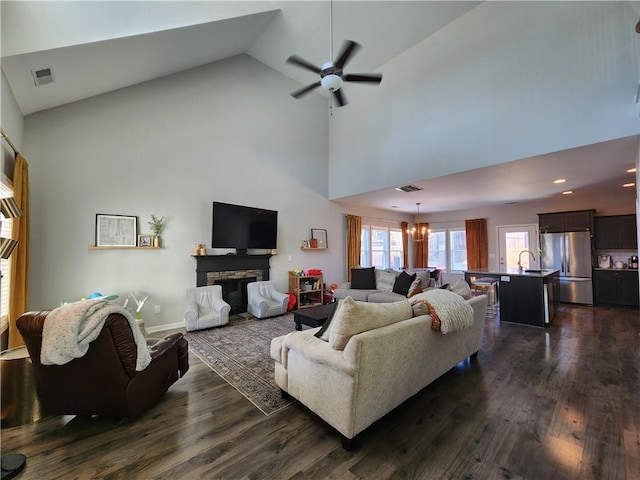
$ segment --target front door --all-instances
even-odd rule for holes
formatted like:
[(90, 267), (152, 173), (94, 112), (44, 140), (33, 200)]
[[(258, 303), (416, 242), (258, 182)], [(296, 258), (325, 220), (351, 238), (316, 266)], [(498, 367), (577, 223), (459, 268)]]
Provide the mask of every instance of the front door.
[[(499, 271), (505, 273), (518, 273), (518, 262), (520, 259), (523, 269), (538, 269), (540, 259), (537, 232), (539, 227), (535, 224), (528, 225), (498, 226), (498, 250)], [(526, 252), (526, 250), (527, 250), (533, 253)]]

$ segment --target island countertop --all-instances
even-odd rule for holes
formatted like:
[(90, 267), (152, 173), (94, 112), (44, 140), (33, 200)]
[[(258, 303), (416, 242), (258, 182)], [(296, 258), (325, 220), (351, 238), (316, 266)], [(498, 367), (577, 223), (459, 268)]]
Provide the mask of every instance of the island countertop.
[(474, 277), (482, 277), (482, 276), (500, 279), (500, 277), (505, 276), (537, 277), (543, 278), (548, 277), (555, 274), (559, 274), (559, 269), (524, 269), (522, 273), (494, 272), (489, 271), (480, 269), (481, 270), (470, 270), (465, 272), (465, 278), (468, 275)]
[(548, 326), (552, 321), (557, 307), (559, 295), (559, 269), (540, 270), (536, 269), (525, 270), (521, 273), (495, 272), (480, 269), (465, 271), (465, 279), (475, 290), (474, 283), (480, 280), (491, 279), (498, 292), (500, 315), (500, 321), (519, 323), (533, 326), (544, 327)]

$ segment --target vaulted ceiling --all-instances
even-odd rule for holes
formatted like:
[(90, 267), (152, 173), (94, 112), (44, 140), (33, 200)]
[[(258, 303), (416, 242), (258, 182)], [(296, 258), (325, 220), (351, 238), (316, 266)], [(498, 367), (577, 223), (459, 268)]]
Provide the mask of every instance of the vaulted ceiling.
[[(246, 54), (304, 85), (316, 81), (312, 73), (286, 64), (287, 57), (296, 54), (319, 66), (329, 60), (330, 27), (333, 31), (334, 51), (338, 51), (343, 40), (352, 38), (364, 47), (349, 65), (353, 72), (373, 72), (479, 6), (482, 2), (445, 1), (337, 1), (333, 2), (333, 21), (330, 26), (330, 1), (307, 1), (101, 2), (35, 2), (3, 1), (1, 5), (2, 37), (2, 70), (22, 111), (26, 115), (241, 54)], [(487, 204), (538, 198), (551, 194), (547, 175), (541, 176), (541, 160), (557, 166), (560, 159), (566, 160), (567, 171), (576, 171), (578, 157), (580, 173), (571, 188), (612, 188), (630, 179), (624, 171), (633, 165), (638, 149), (638, 138), (628, 138), (604, 144), (514, 162), (505, 167), (490, 167), (438, 178), (440, 204), (429, 206), (437, 212), (477, 205), (477, 198), (467, 197), (459, 186), (470, 180), (484, 184), (483, 197)], [(393, 189), (378, 190), (343, 200), (388, 209), (398, 204)], [(32, 71), (52, 67), (55, 82), (42, 86), (35, 86)], [(527, 180), (506, 191), (500, 187), (504, 175)], [(628, 21), (632, 29), (640, 13), (640, 2), (623, 2), (635, 17)], [(431, 201), (436, 184), (431, 179), (415, 178), (413, 183), (429, 188)], [(629, 94), (629, 109), (640, 109)], [(413, 211), (403, 199), (401, 210)], [(447, 195), (455, 186), (457, 195)], [(486, 35), (491, 35), (491, 26), (487, 25)], [(414, 196), (409, 205), (421, 200)], [(294, 101), (289, 96), (281, 101)], [(609, 155), (603, 163), (603, 153)]]

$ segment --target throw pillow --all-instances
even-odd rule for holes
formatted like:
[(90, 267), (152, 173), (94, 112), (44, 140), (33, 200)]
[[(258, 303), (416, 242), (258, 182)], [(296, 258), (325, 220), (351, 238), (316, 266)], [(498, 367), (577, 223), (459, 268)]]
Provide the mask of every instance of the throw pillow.
[(411, 289), (408, 295), (406, 296), (409, 298), (413, 297), (413, 296), (423, 292), (422, 288), (419, 285), (418, 287)]
[(430, 272), (428, 271), (418, 271), (420, 272), (416, 272), (416, 278), (420, 280), (420, 287), (424, 290), (430, 287), (431, 285), (431, 281)]
[(449, 290), (460, 295), (466, 300), (471, 299), (472, 295), (471, 289), (469, 285), (465, 280), (461, 279), (452, 285)]
[(416, 278), (416, 274), (410, 275), (403, 271), (396, 279), (392, 291), (401, 295), (406, 296), (409, 292), (409, 290), (413, 282)]
[(351, 270), (351, 289), (376, 289), (375, 272), (375, 267), (368, 268), (357, 268)]
[(313, 335), (327, 342), (329, 341), (330, 331), (330, 327), (333, 319), (342, 302), (342, 299), (339, 299), (338, 301), (325, 322), (318, 331)]
[(385, 292), (392, 292), (393, 288), (396, 278), (396, 274), (391, 272), (382, 271), (377, 272), (377, 276), (376, 289)]
[(358, 302), (348, 295), (342, 302), (331, 323), (329, 343), (332, 348), (338, 350), (343, 350), (352, 336), (370, 330), (383, 327), (413, 317), (411, 306), (408, 300), (390, 303), (378, 303)]
[[(412, 296), (412, 292), (420, 293), (422, 291), (420, 279), (416, 277), (410, 286), (408, 290), (407, 297), (411, 297)], [(420, 290), (420, 292), (416, 292), (416, 290)]]

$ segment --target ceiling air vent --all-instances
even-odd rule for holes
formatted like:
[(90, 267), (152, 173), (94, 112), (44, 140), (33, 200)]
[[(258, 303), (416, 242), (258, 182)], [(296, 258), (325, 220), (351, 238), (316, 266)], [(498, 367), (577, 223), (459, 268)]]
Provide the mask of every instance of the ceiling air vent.
[(31, 70), (35, 85), (36, 86), (40, 86), (48, 84), (54, 82), (54, 76), (52, 67), (45, 68), (32, 70)]
[(401, 191), (406, 193), (418, 191), (423, 189), (423, 188), (413, 185), (404, 185), (406, 186), (397, 187), (396, 190)]

